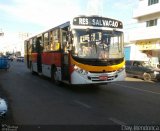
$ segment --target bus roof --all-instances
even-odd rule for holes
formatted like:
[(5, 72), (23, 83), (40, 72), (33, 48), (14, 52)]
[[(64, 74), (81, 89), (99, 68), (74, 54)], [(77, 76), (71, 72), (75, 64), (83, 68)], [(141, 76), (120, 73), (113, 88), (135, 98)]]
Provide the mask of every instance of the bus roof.
[(47, 30), (41, 31), (41, 33), (38, 33), (33, 35), (26, 39), (27, 40), (31, 39), (32, 38), (37, 36), (41, 36), (43, 34), (52, 30), (60, 28), (64, 28), (70, 25), (70, 24), (69, 20), (68, 22), (66, 22), (60, 25), (54, 27)]

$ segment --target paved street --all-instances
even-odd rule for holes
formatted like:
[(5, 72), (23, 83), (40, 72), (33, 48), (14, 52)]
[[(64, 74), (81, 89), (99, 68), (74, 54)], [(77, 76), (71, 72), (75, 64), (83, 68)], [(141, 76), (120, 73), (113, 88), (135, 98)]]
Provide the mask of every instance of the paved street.
[(119, 82), (113, 83), (103, 86), (99, 86), (99, 88), (80, 88), (70, 87), (66, 85), (59, 87), (53, 84), (49, 79), (35, 75), (32, 75), (23, 63), (13, 62), (9, 71), (0, 70), (0, 82), (2, 87), (7, 93), (9, 98), (15, 124), (22, 125), (51, 125), (58, 124), (62, 125), (66, 124), (75, 125), (126, 125), (140, 124), (143, 125), (147, 124), (151, 124), (155, 125), (160, 123), (160, 83), (156, 82), (145, 82), (142, 80), (134, 78), (126, 78), (126, 82)]

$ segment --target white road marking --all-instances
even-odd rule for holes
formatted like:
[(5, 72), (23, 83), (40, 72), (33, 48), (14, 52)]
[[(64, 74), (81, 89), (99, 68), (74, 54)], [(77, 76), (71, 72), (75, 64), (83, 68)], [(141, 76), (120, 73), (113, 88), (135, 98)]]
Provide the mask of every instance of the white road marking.
[(108, 119), (116, 124), (121, 125), (127, 125), (127, 124), (115, 118), (110, 118)]
[(74, 100), (74, 102), (86, 108), (90, 109), (91, 107), (91, 106), (78, 100)]
[(140, 91), (154, 94), (159, 95), (160, 95), (160, 93), (159, 92), (155, 92), (147, 90), (145, 90), (138, 88), (133, 87), (124, 85), (113, 83), (111, 84), (119, 86), (132, 89)]

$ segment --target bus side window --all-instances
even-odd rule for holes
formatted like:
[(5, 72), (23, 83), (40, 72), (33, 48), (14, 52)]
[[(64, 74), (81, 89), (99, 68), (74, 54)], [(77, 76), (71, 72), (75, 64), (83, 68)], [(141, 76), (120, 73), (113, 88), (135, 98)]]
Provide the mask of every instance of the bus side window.
[(49, 38), (50, 36), (49, 45), (49, 50), (52, 51), (58, 51), (60, 49), (59, 36), (58, 29), (56, 30), (51, 31), (49, 35), (50, 35)]
[(53, 31), (50, 31), (49, 36), (50, 40), (49, 41), (49, 46), (51, 51), (55, 50), (54, 49), (54, 43), (53, 39), (54, 41), (53, 37), (54, 33), (53, 35)]
[(31, 40), (30, 38), (28, 47), (29, 53), (30, 55), (32, 52), (32, 38)]
[(36, 43), (37, 52), (42, 52), (43, 50), (43, 48), (42, 37), (38, 37)]
[(32, 51), (33, 53), (36, 52), (36, 38), (33, 38), (31, 44), (32, 42)]
[(48, 32), (43, 35), (44, 39), (44, 51), (49, 51), (49, 36)]
[(54, 51), (58, 51), (60, 48), (59, 35), (59, 30), (57, 29), (55, 30), (53, 30), (51, 34), (50, 32), (50, 50)]

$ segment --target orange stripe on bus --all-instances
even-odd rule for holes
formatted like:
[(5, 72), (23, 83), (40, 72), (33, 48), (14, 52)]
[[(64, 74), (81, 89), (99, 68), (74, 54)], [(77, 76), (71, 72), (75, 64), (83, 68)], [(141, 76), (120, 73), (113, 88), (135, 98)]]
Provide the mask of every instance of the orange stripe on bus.
[(71, 64), (73, 64), (77, 66), (82, 69), (86, 70), (87, 71), (99, 72), (108, 71), (113, 71), (118, 70), (124, 67), (125, 63), (125, 61), (121, 62), (120, 64), (109, 66), (95, 66), (83, 64), (76, 61), (71, 57)]

